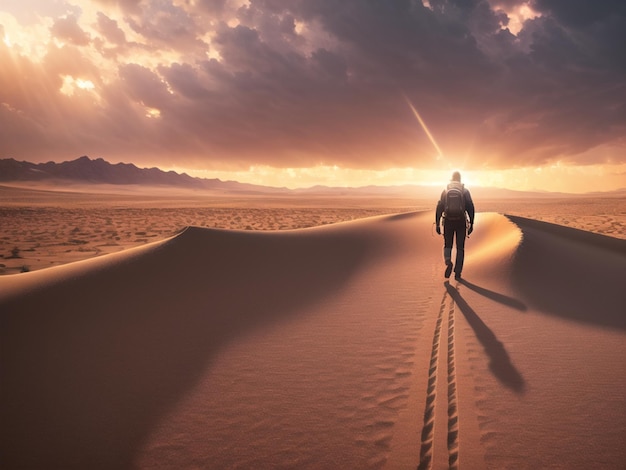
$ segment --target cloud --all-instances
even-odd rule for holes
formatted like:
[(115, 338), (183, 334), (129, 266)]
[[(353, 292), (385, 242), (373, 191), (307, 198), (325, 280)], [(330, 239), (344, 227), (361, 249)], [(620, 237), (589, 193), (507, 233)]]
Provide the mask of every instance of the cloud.
[(132, 30), (142, 38), (144, 42), (154, 48), (187, 51), (194, 53), (197, 47), (202, 48), (202, 42), (197, 37), (199, 32), (194, 20), (184, 8), (174, 5), (168, 0), (152, 0), (136, 12), (125, 17), (126, 21)]
[(122, 82), (129, 98), (146, 106), (158, 109), (163, 109), (167, 107), (169, 95), (166, 84), (162, 81), (156, 73), (144, 67), (134, 64), (128, 64), (120, 68), (119, 73)]
[[(437, 167), (442, 161), (407, 104), (407, 98), (419, 111), (448, 162), (475, 168), (504, 168), (539, 165), (558, 161), (585, 164), (607, 161), (624, 161), (623, 140), (626, 124), (624, 105), (626, 63), (620, 45), (626, 43), (626, 13), (622, 2), (535, 0), (431, 0), (428, 7), (418, 1), (298, 0), (155, 1), (151, 2), (100, 0), (91, 5), (75, 0), (70, 14), (50, 13), (50, 34), (65, 45), (48, 44), (41, 62), (22, 54), (16, 49), (0, 42), (0, 100), (0, 156), (63, 158), (81, 153), (153, 164), (164, 162), (182, 167), (243, 168), (252, 165), (303, 167), (323, 164), (354, 168)], [(507, 30), (507, 12), (524, 7), (532, 9), (518, 32)], [(93, 82), (94, 90), (78, 89), (70, 96), (60, 91), (67, 76)], [(612, 156), (592, 149), (609, 148), (623, 149)]]
[(79, 46), (84, 46), (90, 43), (90, 38), (88, 34), (80, 28), (77, 22), (77, 18), (74, 16), (68, 16), (68, 17), (56, 19), (51, 29), (53, 37), (73, 44)]
[(108, 42), (117, 45), (122, 45), (126, 43), (126, 37), (124, 32), (118, 25), (118, 21), (111, 19), (102, 12), (97, 12), (97, 29)]
[(107, 5), (111, 5), (119, 7), (123, 12), (128, 13), (136, 12), (140, 10), (143, 0), (95, 0), (95, 2), (100, 4), (104, 6)]

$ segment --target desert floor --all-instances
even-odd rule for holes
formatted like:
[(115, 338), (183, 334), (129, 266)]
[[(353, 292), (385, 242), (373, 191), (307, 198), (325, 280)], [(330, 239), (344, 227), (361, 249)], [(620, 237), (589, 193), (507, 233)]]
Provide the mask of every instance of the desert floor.
[[(440, 238), (432, 234), (432, 211), (415, 211), (296, 230), (219, 230), (192, 226), (174, 236), (104, 256), (0, 278), (0, 454), (3, 468), (86, 469), (353, 469), (622, 470), (626, 461), (626, 341), (624, 274), (626, 267), (626, 241), (526, 218), (478, 212), (475, 231), (467, 241), (462, 280), (444, 278)], [(200, 207), (168, 225), (160, 209), (154, 209), (165, 233), (181, 224), (203, 221), (213, 209)], [(321, 220), (369, 215), (355, 207), (338, 210), (330, 201), (315, 212)], [(295, 222), (296, 207), (279, 206), (259, 214), (281, 214), (285, 226)], [(151, 220), (143, 214), (135, 221), (125, 218), (131, 239)], [(105, 233), (99, 221), (92, 224), (96, 239)], [(133, 214), (151, 213), (152, 201)], [(187, 210), (171, 207), (171, 220)], [(84, 231), (92, 223), (75, 218)], [(222, 214), (228, 224), (233, 208)], [(119, 219), (110, 216), (111, 231)]]
[[(199, 193), (160, 189), (154, 190), (101, 185), (94, 187), (75, 187), (65, 191), (6, 186), (0, 187), (0, 275), (32, 271), (115, 252), (173, 236), (188, 226), (242, 230), (290, 230), (323, 225), (380, 215), (434, 209), (438, 189), (434, 190), (432, 200), (381, 196), (373, 197), (341, 197), (263, 196), (251, 195), (246, 197), (215, 193)], [(541, 220), (619, 238), (626, 238), (626, 199), (614, 197), (582, 197), (487, 200), (475, 200), (478, 212), (496, 212)], [(475, 230), (481, 230), (478, 222)]]

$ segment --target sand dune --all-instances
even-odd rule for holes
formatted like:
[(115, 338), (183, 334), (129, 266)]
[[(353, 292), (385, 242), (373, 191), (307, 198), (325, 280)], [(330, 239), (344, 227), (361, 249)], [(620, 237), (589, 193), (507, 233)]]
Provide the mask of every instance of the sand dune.
[(465, 280), (444, 282), (440, 238), (432, 235), (432, 212), (378, 217), (315, 228), (277, 232), (232, 231), (190, 227), (176, 237), (120, 252), (39, 271), (0, 278), (0, 415), (2, 468), (484, 468), (621, 468), (626, 458), (625, 306), (626, 242), (527, 219), (478, 213), (475, 232), (468, 241)]
[[(39, 185), (20, 187), (0, 185), (0, 276), (38, 270), (120, 251), (170, 237), (189, 226), (238, 230), (291, 230), (336, 223), (374, 216), (434, 209), (434, 203), (439, 195), (439, 189), (431, 187), (432, 194), (405, 194), (404, 198), (392, 194), (375, 196), (342, 194), (340, 198), (327, 194), (309, 195), (297, 194), (277, 196), (247, 194), (237, 196), (229, 193), (185, 191), (162, 187), (155, 188), (133, 185)], [(620, 198), (618, 193), (602, 197), (595, 195), (560, 197), (548, 194), (543, 197), (489, 198), (489, 194), (476, 188), (478, 205), (481, 211), (511, 214), (620, 238), (626, 240), (626, 198)]]

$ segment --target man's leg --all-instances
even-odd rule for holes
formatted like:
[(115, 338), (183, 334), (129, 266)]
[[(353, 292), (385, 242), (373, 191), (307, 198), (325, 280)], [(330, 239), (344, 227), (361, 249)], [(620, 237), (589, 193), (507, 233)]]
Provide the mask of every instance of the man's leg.
[(463, 267), (464, 261), (464, 250), (466, 235), (466, 229), (464, 221), (461, 223), (457, 224), (455, 228), (456, 242), (456, 257), (455, 270), (454, 268), (456, 278), (460, 278)]
[(445, 276), (447, 278), (449, 278), (452, 271), (453, 265), (451, 260), (452, 250), (453, 241), (455, 232), (452, 225), (448, 222), (444, 222), (444, 261), (446, 265)]

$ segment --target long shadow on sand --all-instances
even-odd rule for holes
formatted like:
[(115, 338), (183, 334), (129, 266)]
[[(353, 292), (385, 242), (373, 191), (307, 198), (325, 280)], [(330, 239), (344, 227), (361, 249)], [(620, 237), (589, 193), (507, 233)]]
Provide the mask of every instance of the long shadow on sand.
[(524, 303), (519, 300), (491, 290), (485, 288), (474, 284), (462, 278), (459, 281), (461, 284), (467, 287), (471, 290), (481, 295), (494, 301), (515, 309), (521, 311), (527, 311), (527, 307)]
[(461, 295), (458, 290), (452, 287), (447, 280), (444, 284), (447, 291), (469, 323), (490, 359), (489, 367), (497, 379), (507, 387), (518, 393), (523, 393), (525, 389), (525, 380), (512, 363), (506, 350), (503, 345), (497, 338), (493, 332), (470, 306)]
[(624, 284), (626, 269), (626, 240), (611, 237), (521, 217), (506, 216), (523, 231), (523, 237), (512, 264), (512, 280), (515, 288), (531, 306), (542, 312), (577, 321), (626, 331), (626, 318), (624, 314), (626, 303), (626, 290)]
[[(76, 266), (74, 275), (57, 280), (54, 276), (43, 277), (43, 286), (35, 282), (25, 293), (0, 301), (0, 458), (3, 468), (46, 468), (117, 469), (132, 468), (134, 457), (157, 422), (195, 385), (220, 349), (226, 344), (254, 328), (300, 312), (305, 307), (342, 288), (366, 258), (372, 243), (362, 238), (333, 233), (284, 235), (188, 229), (185, 233), (147, 253), (89, 267)], [(36, 282), (39, 273), (30, 273)]]

